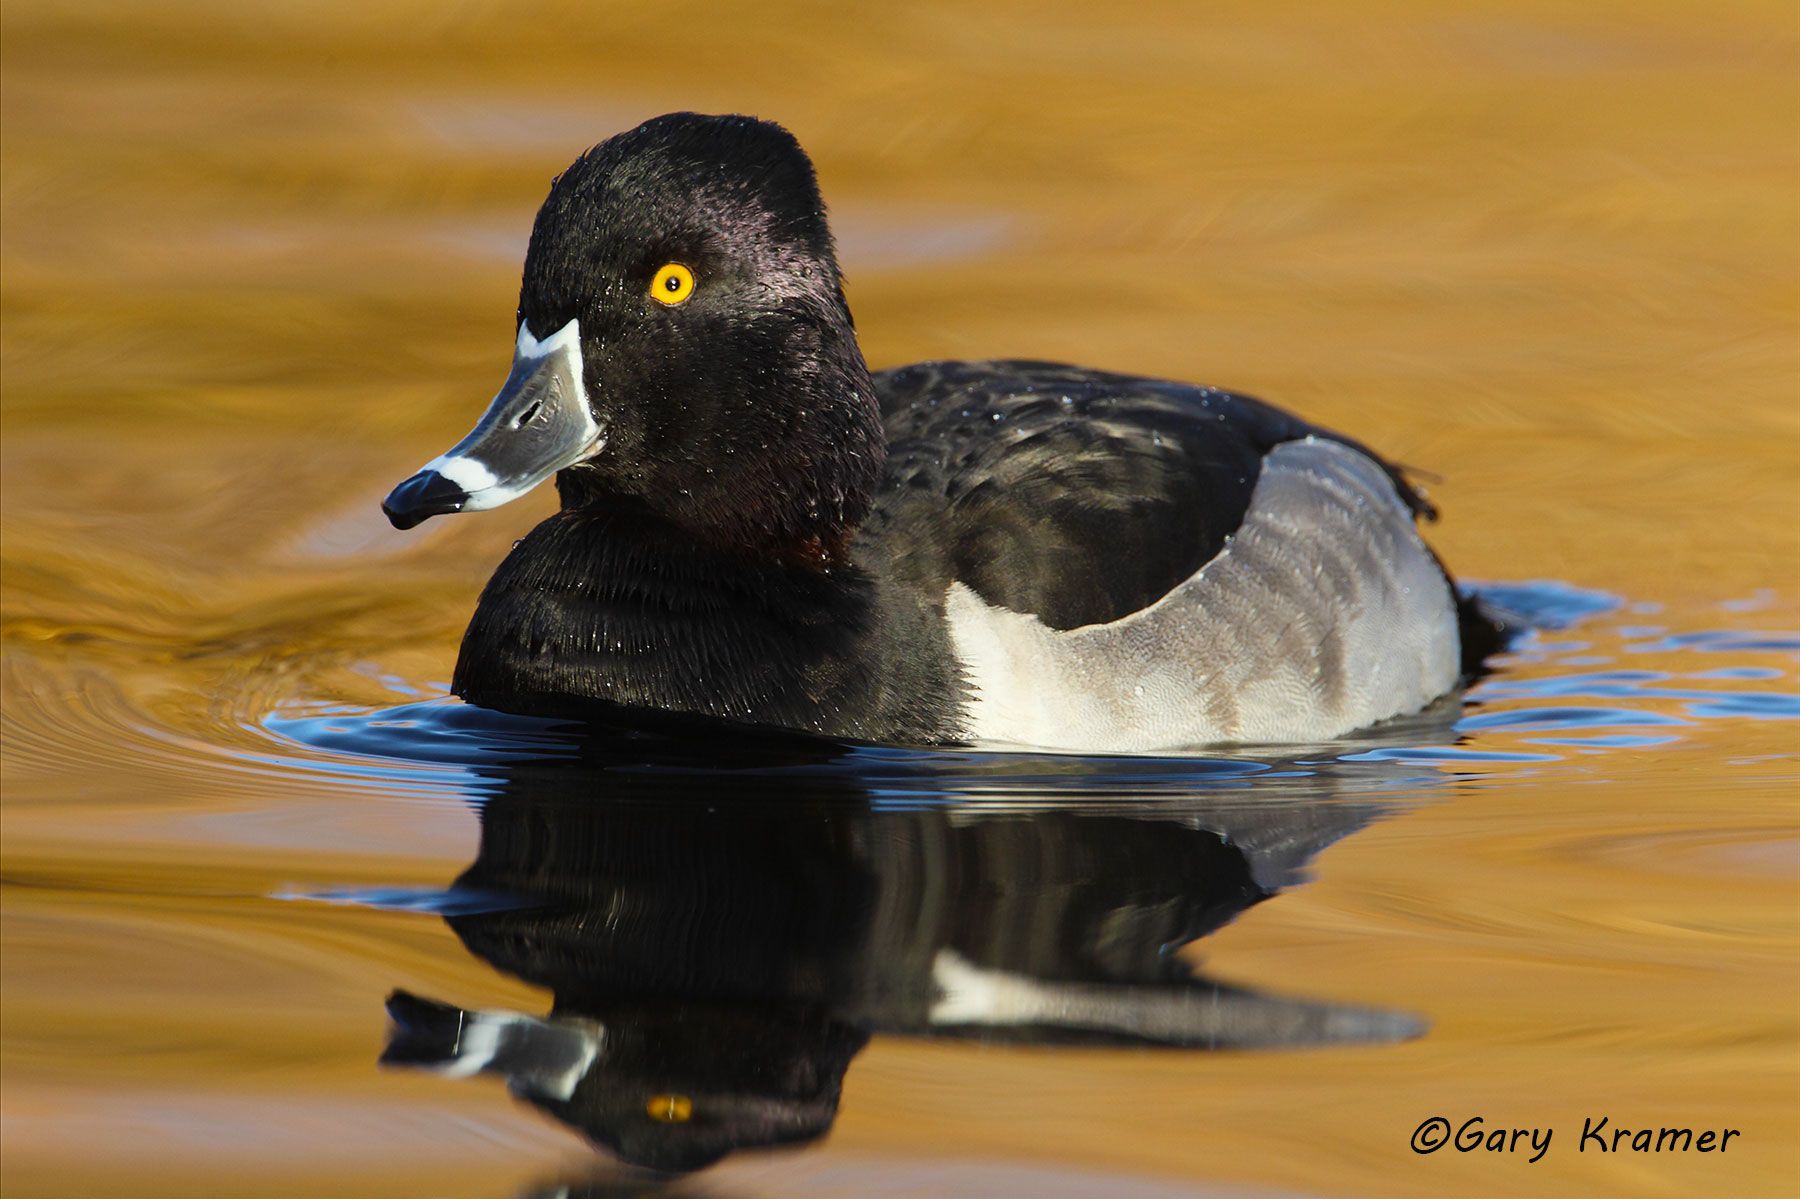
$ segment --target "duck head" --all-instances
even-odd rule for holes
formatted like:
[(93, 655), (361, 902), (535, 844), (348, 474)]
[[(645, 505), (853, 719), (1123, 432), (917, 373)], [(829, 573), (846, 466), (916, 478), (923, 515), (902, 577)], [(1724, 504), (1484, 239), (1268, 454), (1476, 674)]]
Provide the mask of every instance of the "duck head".
[(805, 548), (829, 555), (863, 518), (885, 454), (879, 408), (853, 329), (812, 164), (791, 133), (751, 117), (683, 114), (660, 117), (597, 145), (556, 178), (535, 222), (524, 267), (511, 373), (471, 433), (392, 491), (382, 506), (394, 525), (405, 530), (433, 515), (498, 507), (556, 474), (564, 509), (623, 507), (644, 512), (699, 540), (754, 550)]

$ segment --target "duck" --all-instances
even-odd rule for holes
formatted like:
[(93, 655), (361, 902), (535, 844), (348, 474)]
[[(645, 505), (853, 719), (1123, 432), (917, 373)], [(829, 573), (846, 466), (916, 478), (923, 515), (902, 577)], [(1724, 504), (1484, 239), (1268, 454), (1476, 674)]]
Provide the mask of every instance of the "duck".
[(510, 373), (471, 433), (392, 490), (382, 510), (403, 531), (433, 516), (498, 508), (554, 476), (561, 508), (517, 542), (484, 588), (460, 646), (451, 690), (470, 705), (539, 717), (678, 718), (857, 742), (1131, 753), (1226, 745), (1318, 743), (1424, 708), (1476, 670), (1495, 644), (1496, 627), (1455, 584), (1417, 526), (1437, 513), (1401, 470), (1362, 443), (1249, 396), (1217, 388), (1034, 360), (931, 361), (872, 372), (860, 350), (814, 165), (788, 129), (753, 116), (670, 113), (599, 142), (555, 178), (535, 218), (524, 260)]

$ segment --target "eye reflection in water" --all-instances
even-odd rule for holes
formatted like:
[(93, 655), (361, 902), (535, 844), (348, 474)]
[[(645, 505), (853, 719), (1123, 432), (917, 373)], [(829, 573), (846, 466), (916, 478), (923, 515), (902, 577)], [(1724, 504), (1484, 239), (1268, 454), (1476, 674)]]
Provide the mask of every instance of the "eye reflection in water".
[(1036, 1045), (1136, 1045), (1198, 1050), (1383, 1042), (1418, 1036), (1424, 1025), (1414, 1016), (1239, 989), (1198, 975), (1177, 951), (1300, 879), (1313, 855), (1382, 814), (1379, 786), (1394, 782), (1394, 763), (1329, 761), (1247, 774), (1186, 771), (1172, 787), (1173, 762), (1121, 765), (1097, 776), (1095, 759), (1038, 760), (1040, 794), (1013, 784), (999, 801), (939, 779), (929, 800), (832, 764), (829, 750), (695, 765), (690, 741), (679, 759), (645, 760), (643, 743), (621, 741), (571, 758), (518, 761), (479, 770), (494, 786), (481, 811), (481, 849), (440, 908), (467, 948), (497, 969), (554, 992), (549, 1014), (470, 1010), (397, 990), (387, 1002), (393, 1024), (382, 1062), (455, 1076), (500, 1075), (512, 1091), (629, 1163), (671, 1173), (700, 1169), (739, 1149), (801, 1143), (823, 1137), (836, 1117), (847, 1068), (872, 1035), (969, 1039)]

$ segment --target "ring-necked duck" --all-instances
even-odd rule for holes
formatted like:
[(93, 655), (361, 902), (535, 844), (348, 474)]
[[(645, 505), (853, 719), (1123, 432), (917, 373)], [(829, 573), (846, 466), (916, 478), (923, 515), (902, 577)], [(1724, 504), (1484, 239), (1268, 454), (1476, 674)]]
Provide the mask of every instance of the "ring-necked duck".
[(680, 712), (882, 742), (1000, 742), (1069, 749), (1118, 750), (1325, 739), (1420, 707), (1451, 688), (1490, 646), (1492, 629), (1464, 604), (1414, 524), (1430, 508), (1393, 467), (1360, 444), (1253, 399), (1216, 389), (1030, 361), (932, 362), (871, 374), (858, 348), (812, 164), (787, 130), (749, 117), (669, 114), (599, 144), (559, 175), (536, 218), (524, 267), (512, 372), (471, 434), (394, 490), (382, 506), (399, 529), (442, 513), (498, 507), (555, 474), (563, 507), (517, 544), (485, 589), (462, 644), (453, 690), (479, 706), (556, 716), (616, 708)]

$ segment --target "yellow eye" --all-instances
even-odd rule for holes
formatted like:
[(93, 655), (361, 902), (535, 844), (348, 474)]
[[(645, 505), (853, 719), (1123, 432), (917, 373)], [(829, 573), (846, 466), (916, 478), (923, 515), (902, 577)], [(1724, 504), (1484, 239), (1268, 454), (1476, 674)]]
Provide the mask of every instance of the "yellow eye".
[(651, 1118), (660, 1122), (679, 1123), (688, 1121), (692, 1114), (692, 1103), (690, 1097), (679, 1095), (657, 1095), (650, 1098), (646, 1105), (646, 1112)]
[(676, 306), (690, 298), (695, 288), (695, 282), (692, 272), (686, 267), (678, 263), (667, 263), (656, 272), (650, 288), (651, 297), (667, 306)]

